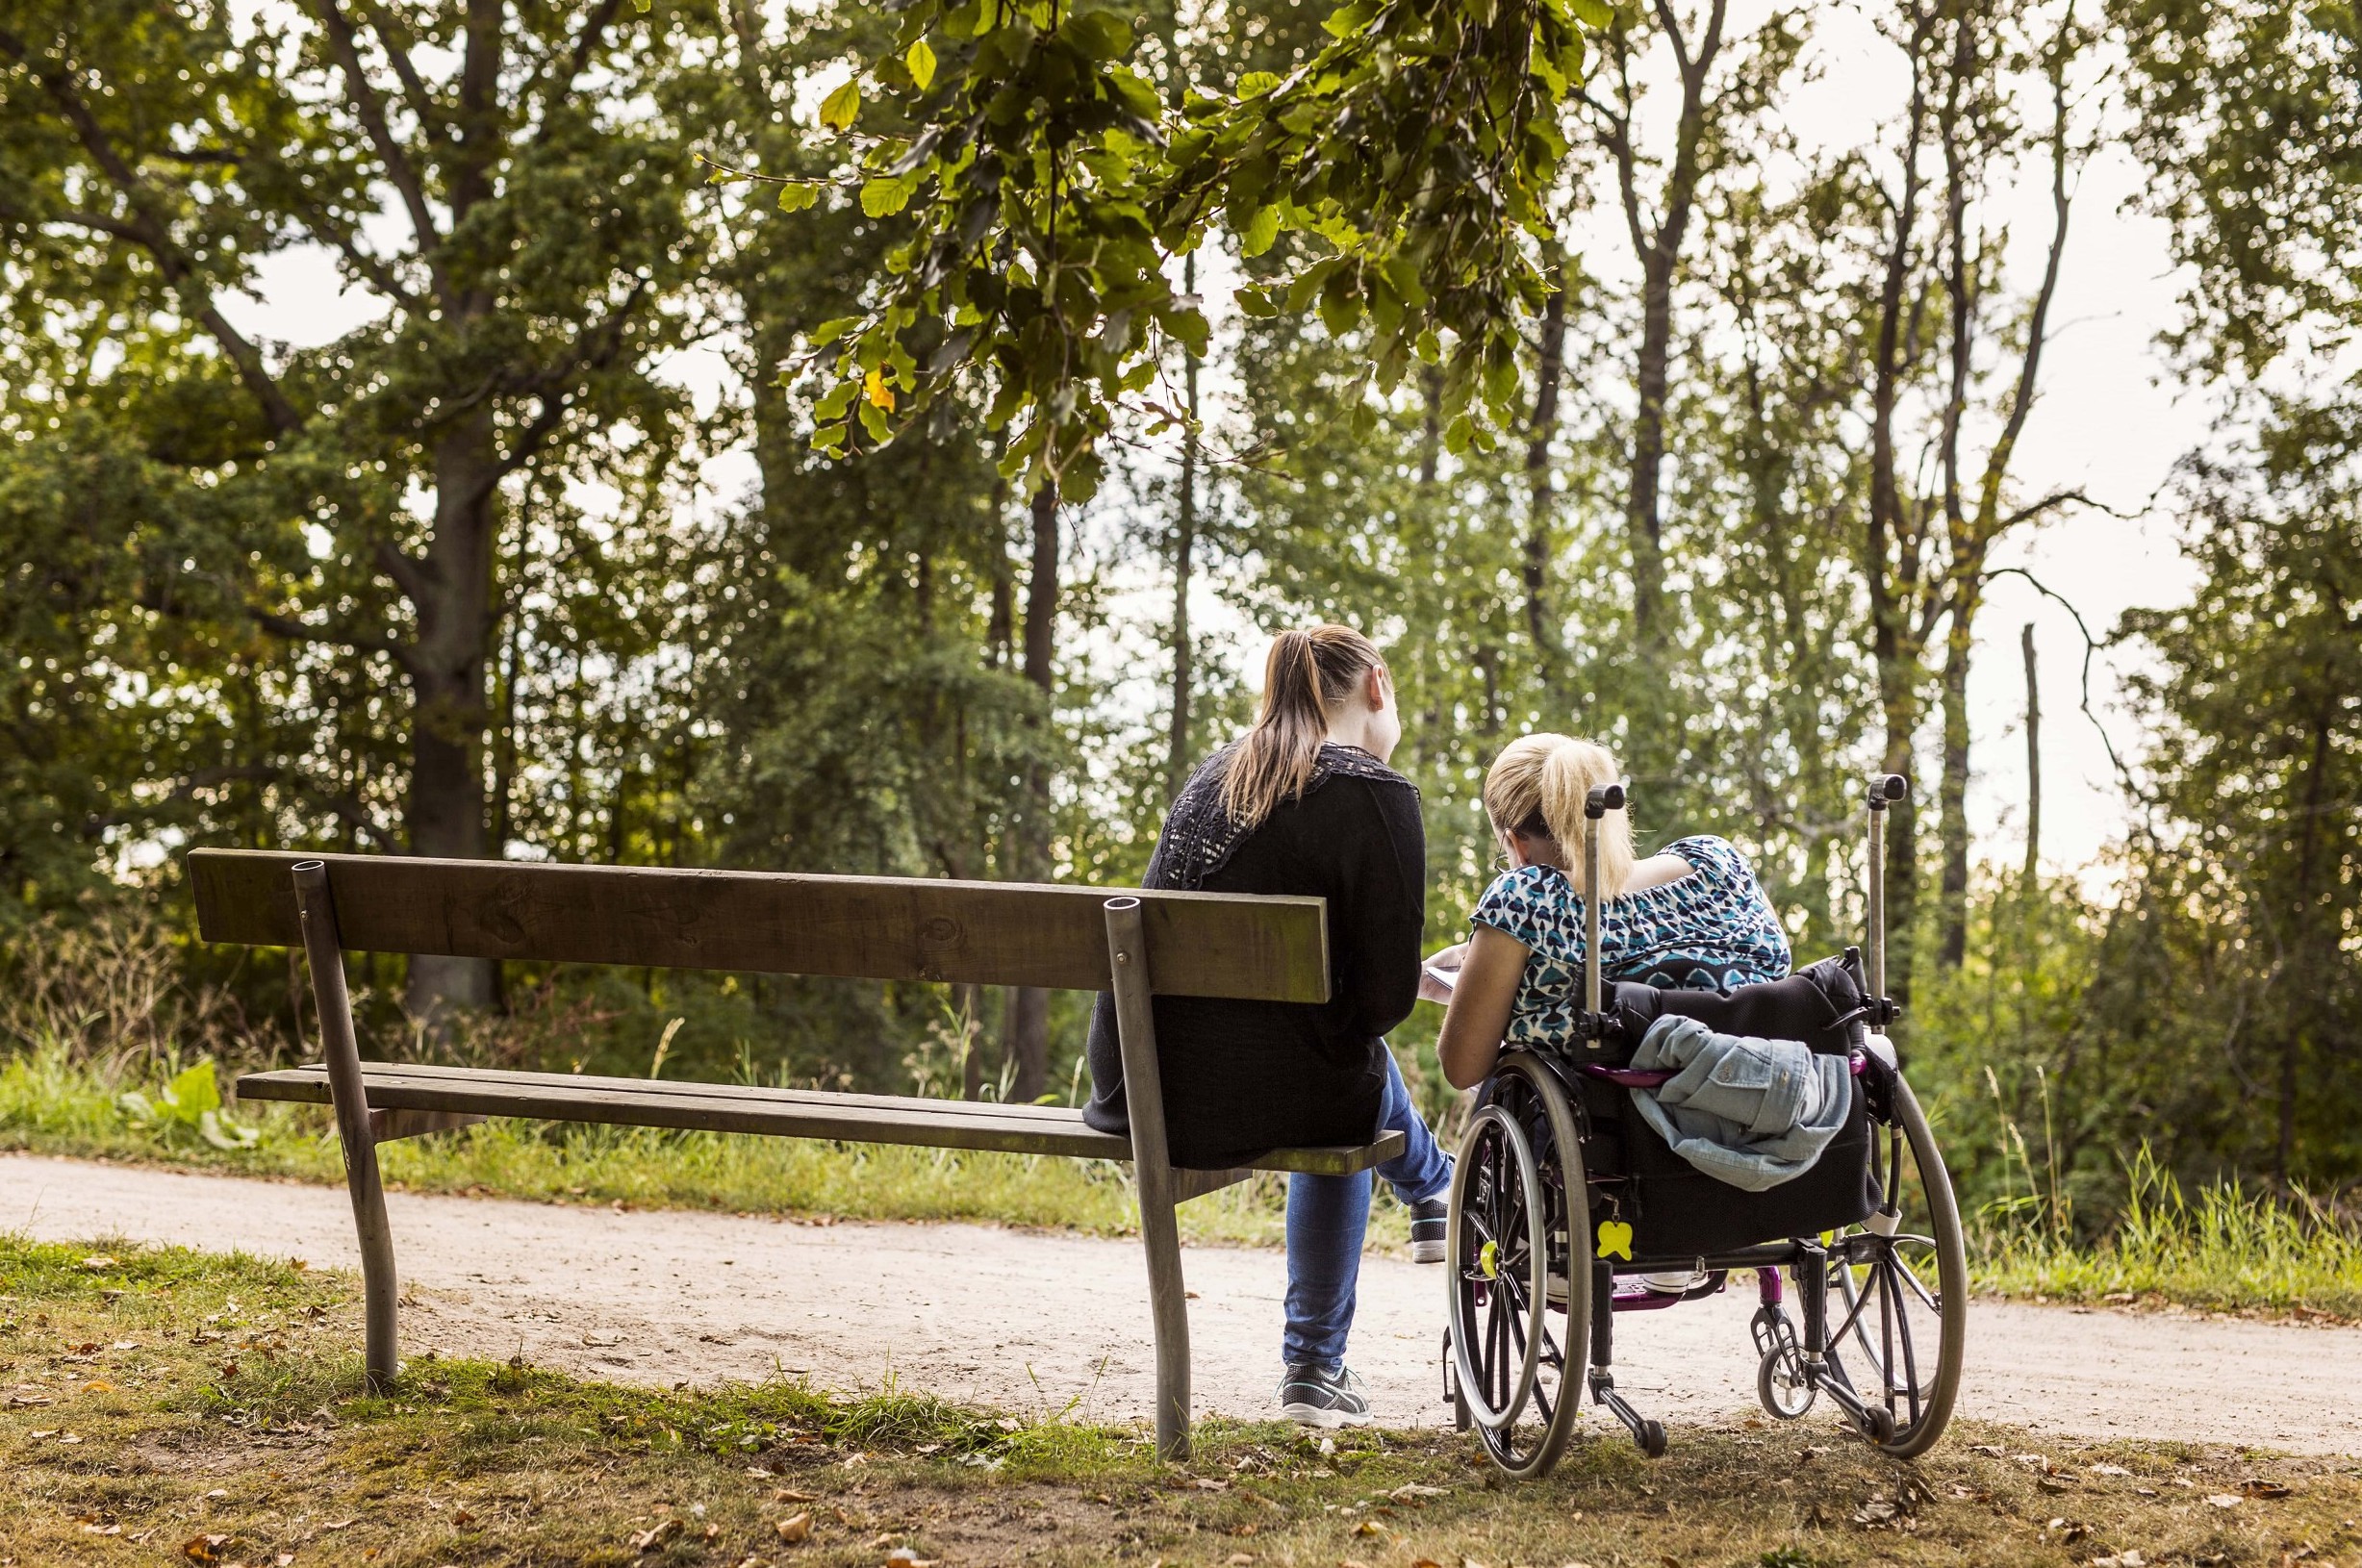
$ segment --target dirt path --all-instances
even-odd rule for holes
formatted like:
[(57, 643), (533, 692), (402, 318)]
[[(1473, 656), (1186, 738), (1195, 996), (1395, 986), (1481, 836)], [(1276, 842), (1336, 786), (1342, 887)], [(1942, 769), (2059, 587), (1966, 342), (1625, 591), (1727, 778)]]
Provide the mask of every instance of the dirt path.
[[(403, 1348), (498, 1358), (521, 1353), (538, 1364), (592, 1376), (649, 1382), (757, 1379), (779, 1370), (837, 1390), (876, 1389), (883, 1381), (1013, 1410), (1104, 1420), (1146, 1418), (1154, 1386), (1144, 1266), (1134, 1243), (962, 1225), (811, 1224), (678, 1212), (625, 1213), (503, 1201), (395, 1194), (389, 1201), (407, 1308)], [(1979, 1302), (1961, 1413), (2067, 1433), (2248, 1443), (2295, 1451), (2362, 1454), (2362, 1331)], [(61, 1241), (111, 1236), (358, 1267), (347, 1198), (339, 1190), (6, 1154), (0, 1157), (0, 1228)], [(1265, 1414), (1276, 1378), (1283, 1260), (1273, 1252), (1192, 1248), (1186, 1254), (1198, 1413)], [(1618, 1326), (1618, 1385), (1669, 1421), (1708, 1419), (1753, 1408), (1748, 1291)], [(1352, 1356), (1384, 1423), (1420, 1426), (1443, 1419), (1436, 1367), (1442, 1309), (1438, 1270), (1374, 1258), (1364, 1264)]]

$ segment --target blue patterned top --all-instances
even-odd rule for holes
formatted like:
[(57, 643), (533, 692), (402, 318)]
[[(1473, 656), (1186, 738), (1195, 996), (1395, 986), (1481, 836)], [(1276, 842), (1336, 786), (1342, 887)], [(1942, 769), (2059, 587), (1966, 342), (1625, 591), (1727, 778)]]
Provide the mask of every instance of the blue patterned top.
[[(1790, 974), (1791, 958), (1787, 938), (1754, 873), (1736, 848), (1721, 838), (1702, 835), (1681, 839), (1665, 848), (1691, 863), (1693, 873), (1660, 886), (1631, 892), (1606, 902), (1601, 913), (1602, 981), (1637, 981), (1666, 989), (1727, 991), (1738, 985), (1780, 979)], [(1492, 882), (1474, 911), (1473, 923), (1497, 928), (1530, 949), (1504, 1044), (1526, 1047), (1568, 1040), (1583, 1007), (1584, 905), (1573, 880), (1555, 868), (1534, 865), (1508, 872)]]

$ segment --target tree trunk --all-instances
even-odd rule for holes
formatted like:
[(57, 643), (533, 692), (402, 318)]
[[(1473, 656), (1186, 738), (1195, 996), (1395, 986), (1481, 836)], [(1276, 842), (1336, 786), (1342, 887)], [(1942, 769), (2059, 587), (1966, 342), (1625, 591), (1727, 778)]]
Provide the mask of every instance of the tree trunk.
[[(1175, 537), (1175, 581), (1172, 630), (1173, 671), (1166, 780), (1168, 800), (1177, 799), (1186, 779), (1192, 753), (1190, 744), (1193, 673), (1193, 652), (1189, 610), (1197, 522), (1199, 448), (1200, 362), (1194, 351), (1184, 349), (1184, 395), (1187, 423), (1184, 427)], [(1195, 252), (1184, 258), (1183, 292), (1195, 295)]]
[[(434, 539), (411, 587), (418, 621), (413, 672), (412, 766), (407, 816), (411, 853), (432, 857), (483, 858), (488, 846), (483, 744), (487, 724), (486, 641), (491, 628), (495, 498), (499, 471), (492, 411), (488, 407), (457, 420), (445, 432), (435, 449), (437, 506)], [(416, 954), (410, 958), (405, 1006), (414, 1018), (435, 1026), (454, 1010), (485, 1008), (495, 999), (493, 960)]]
[(1964, 802), (1969, 771), (1971, 736), (1968, 690), (1973, 652), (1972, 640), (1973, 618), (1980, 596), (1980, 579), (1972, 575), (1957, 583), (1953, 619), (1942, 678), (1942, 764), (1939, 794), (1939, 841), (1941, 848), (1939, 965), (1946, 972), (1957, 971), (1965, 960), (1968, 919), (1969, 836)]
[[(2319, 994), (2313, 965), (2313, 888), (2317, 842), (2323, 811), (2333, 715), (2324, 712), (2315, 717), (2299, 840), (2296, 890), (2286, 948), (2297, 958), (2279, 988), (2283, 993), (2277, 1012), (2282, 1032), (2274, 1164), (2275, 1182), (2286, 1192), (2296, 1170), (2298, 1140), (2297, 1113), (2305, 1022), (2314, 1017)], [(2331, 926), (2328, 941), (2337, 940)]]
[(1560, 672), (1560, 637), (1548, 603), (1548, 576), (1555, 500), (1550, 453), (1558, 427), (1565, 342), (1567, 272), (1562, 250), (1554, 264), (1554, 290), (1549, 297), (1540, 327), (1534, 409), (1525, 464), (1528, 494), (1527, 530), (1523, 543), (1522, 565), (1526, 621), (1545, 688), (1555, 686)]
[[(1036, 721), (1041, 727), (1040, 744), (1027, 772), (1026, 793), (1016, 848), (1018, 880), (1047, 880), (1051, 871), (1051, 781), (1046, 759), (1054, 701), (1054, 645), (1059, 593), (1058, 498), (1055, 487), (1045, 483), (1031, 500), (1032, 539), (1024, 632), (1024, 674), (1042, 694)], [(1008, 1013), (1008, 1050), (1016, 1065), (1010, 1098), (1021, 1102), (1035, 1100), (1046, 1090), (1048, 1051), (1048, 994), (1039, 988), (1018, 988), (1012, 993)]]
[[(1905, 126), (1901, 184), (1892, 207), (1893, 226), (1883, 261), (1872, 367), (1869, 493), (1862, 568), (1868, 599), (1874, 670), (1884, 734), (1881, 755), (1882, 771), (1914, 779), (1913, 746), (1920, 712), (1923, 670), (1915, 620), (1920, 571), (1919, 531), (1907, 517), (1902, 499), (1894, 426), (1900, 391), (1909, 359), (1906, 327), (1918, 198), (1924, 182), (1918, 159), (1925, 132), (1926, 101), (1922, 53), (1934, 23), (1924, 17), (1916, 27), (1909, 50), (1913, 86)], [(1885, 885), (1889, 996), (1907, 1005), (1911, 996), (1918, 871), (1916, 795), (1892, 805), (1888, 829)]]
[(2034, 622), (2027, 622), (2021, 629), (2021, 649), (2026, 690), (2025, 729), (2027, 777), (2027, 798), (2024, 856), (2020, 886), (2029, 898), (2038, 883), (2042, 817), (2041, 744), (2041, 717)]

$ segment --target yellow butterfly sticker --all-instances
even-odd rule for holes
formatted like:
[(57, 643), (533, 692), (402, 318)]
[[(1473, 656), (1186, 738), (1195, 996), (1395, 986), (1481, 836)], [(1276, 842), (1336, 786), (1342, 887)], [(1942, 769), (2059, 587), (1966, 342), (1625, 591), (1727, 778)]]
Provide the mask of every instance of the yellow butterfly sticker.
[(1596, 1256), (1603, 1259), (1620, 1256), (1626, 1261), (1632, 1261), (1633, 1227), (1627, 1223), (1616, 1221), (1604, 1221), (1598, 1226)]

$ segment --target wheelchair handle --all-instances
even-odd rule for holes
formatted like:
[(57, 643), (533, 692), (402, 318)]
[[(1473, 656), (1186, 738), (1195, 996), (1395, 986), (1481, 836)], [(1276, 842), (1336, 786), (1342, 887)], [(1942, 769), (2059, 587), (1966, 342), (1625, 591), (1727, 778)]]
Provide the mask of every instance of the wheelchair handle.
[(1886, 993), (1886, 902), (1885, 898), (1886, 832), (1889, 803), (1908, 798), (1909, 785), (1905, 775), (1890, 773), (1872, 774), (1867, 792), (1867, 885), (1866, 979), (1869, 993), (1869, 1009), (1873, 1023), (1880, 1026), (1892, 1023), (1900, 1012)]
[[(1583, 1023), (1584, 1036), (1595, 1042), (1603, 1038), (1606, 1029), (1601, 1015), (1602, 989), (1599, 959), (1601, 850), (1597, 829), (1587, 832), (1585, 907), (1585, 979), (1586, 1016)], [(1586, 818), (1595, 824), (1608, 811), (1623, 809), (1626, 803), (1626, 783), (1616, 781), (1591, 788), (1586, 797)]]

